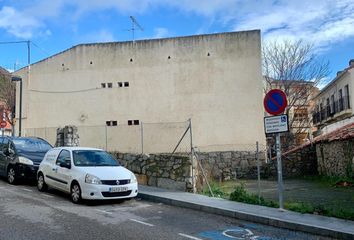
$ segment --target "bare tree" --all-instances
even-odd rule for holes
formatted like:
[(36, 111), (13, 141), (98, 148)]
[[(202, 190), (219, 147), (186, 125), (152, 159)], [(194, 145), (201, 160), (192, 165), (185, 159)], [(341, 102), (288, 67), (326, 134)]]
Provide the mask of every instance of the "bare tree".
[(314, 46), (300, 40), (296, 41), (285, 40), (281, 42), (269, 42), (264, 45), (262, 50), (263, 58), (263, 68), (266, 84), (265, 91), (269, 91), (270, 89), (279, 88), (283, 90), (287, 96), (288, 102), (288, 106), (285, 112), (289, 117), (289, 123), (290, 131), (286, 136), (287, 148), (300, 143), (296, 140), (296, 136), (303, 136), (307, 134), (312, 127), (312, 121), (311, 112), (314, 106), (312, 99), (318, 92), (318, 88), (319, 84), (323, 84), (326, 80), (329, 73), (329, 65), (328, 61), (322, 61), (316, 56)]
[(0, 113), (5, 113), (5, 117), (8, 122), (13, 126), (14, 124), (14, 119), (12, 116), (13, 111), (15, 106), (15, 85), (11, 80), (11, 74), (7, 71), (4, 69), (0, 67), (0, 101), (4, 104), (0, 104)]

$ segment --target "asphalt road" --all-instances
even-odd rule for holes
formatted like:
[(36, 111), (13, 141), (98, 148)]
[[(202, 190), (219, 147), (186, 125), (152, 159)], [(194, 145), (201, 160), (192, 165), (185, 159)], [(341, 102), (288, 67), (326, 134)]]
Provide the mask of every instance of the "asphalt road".
[(91, 239), (121, 239), (178, 239), (185, 240), (192, 239), (196, 240), (201, 239), (229, 240), (234, 239), (240, 240), (245, 239), (253, 240), (297, 239), (330, 239), (317, 236), (256, 224), (235, 219), (157, 203), (153, 203), (135, 199), (128, 201), (115, 201), (93, 202), (77, 205), (71, 203), (68, 196), (54, 190), (44, 193), (38, 192), (35, 186), (27, 185), (12, 186), (0, 179), (0, 240), (12, 239), (17, 240), (40, 240)]

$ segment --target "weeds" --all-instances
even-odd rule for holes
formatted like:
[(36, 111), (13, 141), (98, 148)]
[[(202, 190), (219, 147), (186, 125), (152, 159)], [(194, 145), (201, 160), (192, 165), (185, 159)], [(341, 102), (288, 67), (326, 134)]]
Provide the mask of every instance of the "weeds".
[(241, 185), (236, 187), (234, 191), (230, 194), (230, 200), (239, 202), (243, 202), (245, 203), (259, 205), (271, 207), (278, 207), (278, 204), (272, 201), (265, 200), (263, 197), (258, 197), (257, 195), (249, 193), (245, 190), (243, 182)]
[[(228, 196), (227, 195), (216, 183), (210, 183), (210, 186), (212, 191), (214, 195), (214, 197), (224, 198)], [(208, 187), (206, 186), (205, 186), (202, 191), (201, 193), (204, 195), (206, 195), (210, 197), (212, 197), (212, 195)]]

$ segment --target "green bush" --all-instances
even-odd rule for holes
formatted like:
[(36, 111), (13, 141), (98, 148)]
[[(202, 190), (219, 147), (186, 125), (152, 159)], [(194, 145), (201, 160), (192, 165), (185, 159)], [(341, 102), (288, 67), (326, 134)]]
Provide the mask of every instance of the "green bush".
[(244, 184), (240, 184), (242, 185), (236, 187), (232, 193), (230, 195), (230, 200), (240, 202), (251, 204), (260, 205), (271, 207), (278, 207), (278, 204), (272, 201), (268, 201), (266, 200), (262, 197), (258, 197), (257, 195), (248, 193), (247, 192), (244, 187)]
[[(214, 197), (224, 198), (227, 194), (216, 184), (214, 183), (210, 183), (210, 186), (212, 191), (214, 195)], [(209, 186), (204, 186), (203, 191), (202, 189), (202, 194), (205, 195), (212, 197), (212, 195), (208, 187)]]

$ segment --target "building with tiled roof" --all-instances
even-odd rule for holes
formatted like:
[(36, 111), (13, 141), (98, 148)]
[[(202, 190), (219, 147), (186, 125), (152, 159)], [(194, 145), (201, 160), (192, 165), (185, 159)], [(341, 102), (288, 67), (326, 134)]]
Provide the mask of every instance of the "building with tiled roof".
[(325, 134), (335, 130), (350, 123), (354, 123), (354, 114), (353, 110), (354, 98), (353, 94), (354, 90), (354, 59), (349, 61), (349, 66), (342, 71), (338, 72), (336, 77), (325, 87), (324, 87), (314, 99), (316, 105), (315, 110), (313, 113), (313, 121), (314, 125), (318, 128), (316, 135)]

